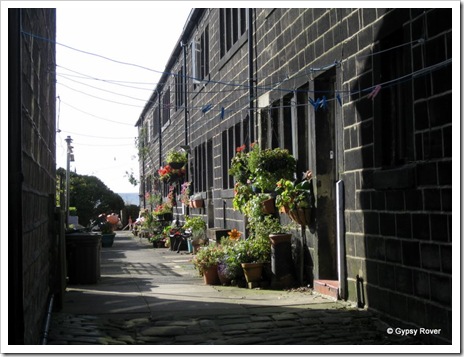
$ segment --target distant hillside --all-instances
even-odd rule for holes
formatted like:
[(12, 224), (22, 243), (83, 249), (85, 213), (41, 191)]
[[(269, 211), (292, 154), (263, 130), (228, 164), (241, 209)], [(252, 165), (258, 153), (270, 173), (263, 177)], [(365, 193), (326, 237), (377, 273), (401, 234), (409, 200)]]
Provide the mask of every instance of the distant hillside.
[(135, 205), (139, 206), (139, 194), (137, 193), (118, 193), (123, 199), (126, 205)]

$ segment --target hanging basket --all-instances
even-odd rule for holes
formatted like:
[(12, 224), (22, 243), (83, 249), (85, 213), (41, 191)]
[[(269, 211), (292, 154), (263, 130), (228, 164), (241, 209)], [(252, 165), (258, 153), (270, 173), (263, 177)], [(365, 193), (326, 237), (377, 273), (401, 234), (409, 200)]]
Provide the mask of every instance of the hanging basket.
[(293, 210), (289, 210), (288, 214), (289, 216), (294, 222), (303, 226), (309, 226), (309, 225), (311, 221), (311, 209), (309, 208), (300, 208)]
[(180, 169), (183, 167), (184, 167), (185, 163), (183, 162), (171, 162), (167, 164), (173, 169), (179, 170)]

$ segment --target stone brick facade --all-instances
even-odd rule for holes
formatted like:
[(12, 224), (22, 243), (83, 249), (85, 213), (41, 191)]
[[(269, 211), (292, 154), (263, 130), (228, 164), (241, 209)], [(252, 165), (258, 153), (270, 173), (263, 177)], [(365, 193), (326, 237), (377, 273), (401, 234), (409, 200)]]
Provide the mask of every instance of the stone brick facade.
[[(209, 227), (245, 229), (244, 217), (232, 209), (233, 181), (228, 174), (228, 167), (236, 147), (256, 141), (263, 147), (285, 147), (297, 158), (299, 174), (310, 169), (314, 174), (317, 206), (316, 223), (304, 232), (295, 232), (295, 262), (301, 269), (300, 283), (312, 284), (315, 279), (337, 279), (337, 229), (342, 227), (341, 238), (346, 252), (341, 260), (347, 275), (341, 278), (346, 287), (342, 297), (376, 310), (401, 323), (421, 327), (442, 329), (438, 341), (451, 341), (451, 130), (451, 9), (277, 9), (193, 9), (181, 36), (182, 46), (175, 47), (164, 74), (136, 124), (140, 129), (141, 142), (150, 152), (140, 160), (141, 193), (152, 190), (166, 191), (153, 179), (166, 151), (184, 145), (190, 146), (189, 179), (193, 181), (194, 192), (203, 195), (207, 207), (189, 213), (203, 215)], [(343, 208), (341, 221), (337, 221), (335, 206), (338, 197)], [(343, 182), (344, 191), (336, 192), (335, 182)]]
[(55, 54), (56, 14), (54, 9), (9, 9), (9, 186), (9, 280), (9, 344), (40, 344), (44, 321), (52, 289), (51, 272), (53, 268), (54, 214), (56, 185), (55, 170), (55, 100)]

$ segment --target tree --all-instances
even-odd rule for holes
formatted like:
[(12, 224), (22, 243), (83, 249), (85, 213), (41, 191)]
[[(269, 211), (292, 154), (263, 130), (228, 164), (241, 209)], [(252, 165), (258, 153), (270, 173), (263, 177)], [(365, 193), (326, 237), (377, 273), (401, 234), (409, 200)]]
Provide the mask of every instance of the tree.
[[(70, 206), (76, 207), (79, 223), (85, 226), (89, 224), (90, 220), (95, 218), (102, 213), (119, 213), (125, 206), (123, 198), (111, 190), (100, 180), (96, 176), (80, 175), (70, 171), (70, 180), (69, 184), (70, 188)], [(57, 172), (64, 171), (66, 170), (59, 168)]]

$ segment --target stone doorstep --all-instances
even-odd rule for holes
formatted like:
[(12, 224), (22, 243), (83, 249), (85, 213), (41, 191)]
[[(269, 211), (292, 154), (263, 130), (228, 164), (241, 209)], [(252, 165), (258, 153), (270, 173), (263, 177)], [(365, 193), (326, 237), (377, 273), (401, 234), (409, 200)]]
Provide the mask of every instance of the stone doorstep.
[(314, 291), (323, 295), (325, 295), (333, 298), (338, 300), (339, 298), (339, 282), (336, 280), (329, 280), (317, 279), (319, 280), (314, 280)]

